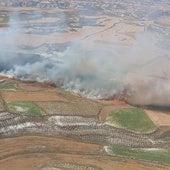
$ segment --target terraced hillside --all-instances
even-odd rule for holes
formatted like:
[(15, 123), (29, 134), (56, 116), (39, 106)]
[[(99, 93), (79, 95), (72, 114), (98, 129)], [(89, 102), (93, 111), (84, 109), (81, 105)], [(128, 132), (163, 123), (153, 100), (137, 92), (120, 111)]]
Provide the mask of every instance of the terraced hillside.
[[(170, 55), (170, 4), (168, 0), (92, 0), (0, 0), (0, 76), (0, 113), (0, 170), (125, 170), (170, 170), (170, 112), (169, 108), (170, 98), (169, 91), (170, 77)], [(158, 108), (157, 104), (168, 107)]]
[[(119, 155), (115, 156), (107, 155), (107, 149), (105, 150), (106, 146), (119, 145), (134, 148), (169, 148), (169, 139), (161, 136), (164, 132), (161, 127), (157, 127), (151, 132), (144, 133), (132, 131), (128, 129), (115, 126), (107, 123), (104, 117), (110, 114), (109, 109), (113, 110), (126, 109), (132, 109), (133, 107), (123, 102), (115, 101), (90, 100), (73, 93), (68, 92), (58, 88), (53, 87), (47, 84), (23, 82), (2, 77), (1, 78), (2, 84), (15, 83), (17, 88), (12, 90), (7, 87), (0, 90), (1, 94), (1, 106), (2, 110), (0, 113), (0, 146), (1, 150), (0, 157), (0, 165), (7, 169), (11, 169), (11, 166), (7, 166), (6, 162), (7, 160), (11, 162), (20, 160), (23, 164), (14, 164), (16, 169), (28, 168), (35, 169), (61, 168), (62, 169), (85, 169), (90, 168), (95, 170), (102, 169), (121, 169), (123, 166), (132, 167), (137, 170), (144, 166), (139, 161), (131, 160), (127, 158), (120, 158)], [(167, 167), (166, 163), (158, 166), (159, 162), (154, 165), (153, 163), (144, 161), (144, 165), (146, 169), (159, 169)], [(31, 102), (44, 113), (41, 116), (37, 110), (32, 109), (33, 105), (28, 104)], [(32, 102), (28, 95), (33, 95)], [(39, 98), (44, 100), (42, 101), (38, 101)], [(168, 132), (168, 126), (166, 132)], [(51, 100), (49, 96), (51, 95)]]

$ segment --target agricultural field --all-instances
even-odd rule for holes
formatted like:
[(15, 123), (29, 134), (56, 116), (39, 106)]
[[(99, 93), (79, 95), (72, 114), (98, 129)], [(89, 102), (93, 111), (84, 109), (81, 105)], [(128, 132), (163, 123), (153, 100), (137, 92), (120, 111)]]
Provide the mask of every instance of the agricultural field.
[(120, 146), (112, 146), (107, 148), (110, 154), (117, 155), (124, 157), (134, 158), (135, 159), (151, 161), (161, 163), (169, 164), (170, 160), (170, 151), (169, 149), (165, 150), (167, 149), (151, 148), (131, 148)]
[(154, 123), (156, 126), (161, 127), (165, 126), (169, 126), (170, 122), (169, 115), (170, 112), (165, 110), (166, 111), (159, 111), (161, 110), (155, 111), (157, 110), (151, 110), (148, 109), (144, 110), (145, 112)]
[(25, 114), (37, 115), (41, 115), (45, 113), (37, 106), (33, 103), (31, 102), (20, 102), (22, 101), (18, 102), (16, 101), (14, 102), (7, 102), (6, 105), (8, 111), (12, 113)]
[(67, 101), (63, 98), (58, 96), (53, 92), (45, 92), (47, 91), (41, 92), (35, 92), (19, 91), (14, 91), (6, 92), (8, 91), (4, 91), (3, 90), (2, 95), (4, 99), (5, 100), (10, 102), (15, 101), (35, 101), (33, 102), (40, 101), (54, 101), (65, 102)]
[(18, 85), (15, 91), (0, 89), (1, 99), (0, 126), (0, 164), (3, 169), (28, 169), (55, 169), (86, 169), (99, 170), (103, 169), (112, 170), (121, 170), (125, 167), (134, 170), (163, 170), (169, 168), (169, 126), (158, 126), (152, 122), (143, 109), (134, 107), (122, 101), (116, 100), (94, 100), (85, 98), (75, 93), (40, 83), (30, 83), (4, 78), (4, 83), (10, 82)]
[(170, 5), (169, 0), (138, 0), (134, 1), (96, 0), (91, 1), (79, 0), (0, 0), (0, 132), (0, 170), (170, 170), (170, 99), (169, 95), (170, 51)]
[(44, 109), (47, 114), (66, 115), (70, 115), (77, 116), (75, 115), (84, 116), (97, 116), (99, 113), (101, 109), (101, 108), (100, 104), (91, 101), (85, 100), (81, 100), (77, 102), (67, 102), (63, 103), (59, 102), (36, 102), (39, 107)]
[(0, 83), (0, 90), (16, 90), (17, 88), (17, 84), (13, 83)]
[(157, 128), (156, 127), (154, 124), (143, 110), (139, 108), (128, 108), (126, 109), (122, 109), (113, 111), (109, 114), (107, 118), (107, 122), (112, 124), (121, 128), (126, 128), (126, 129), (144, 133), (153, 131)]
[[(125, 167), (132, 170), (143, 170), (145, 167), (145, 170), (158, 170), (169, 169), (163, 165), (159, 165), (159, 167), (154, 166), (152, 163), (138, 161), (126, 158), (119, 157), (106, 155), (104, 154), (100, 145), (95, 144), (91, 144), (79, 142), (57, 138), (30, 136), (26, 136), (24, 137), (17, 137), (12, 140), (7, 138), (8, 139), (1, 139), (1, 154), (0, 161), (1, 167), (8, 170), (9, 169), (17, 170), (26, 169), (38, 169), (43, 170), (50, 169), (79, 170), (84, 169), (99, 170), (103, 169), (112, 170), (121, 170)], [(9, 145), (7, 150), (6, 145)]]

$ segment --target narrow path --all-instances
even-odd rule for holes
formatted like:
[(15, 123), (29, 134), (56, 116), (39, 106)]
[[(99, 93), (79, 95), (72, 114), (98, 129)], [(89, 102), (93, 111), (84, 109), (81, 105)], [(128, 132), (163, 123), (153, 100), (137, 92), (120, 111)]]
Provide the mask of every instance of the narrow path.
[(87, 35), (80, 40), (84, 40), (88, 38), (96, 35), (104, 32), (109, 30), (110, 29), (111, 29), (116, 26), (116, 25), (122, 23), (120, 21), (118, 22), (113, 24), (107, 28), (103, 30), (96, 32), (92, 34)]

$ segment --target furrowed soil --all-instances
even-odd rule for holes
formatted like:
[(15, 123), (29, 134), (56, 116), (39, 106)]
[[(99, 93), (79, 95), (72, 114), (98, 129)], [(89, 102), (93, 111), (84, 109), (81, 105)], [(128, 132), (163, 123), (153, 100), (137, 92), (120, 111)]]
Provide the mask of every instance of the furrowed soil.
[(34, 101), (32, 102), (39, 101), (59, 101), (66, 102), (66, 100), (61, 97), (57, 96), (58, 95), (53, 92), (26, 92), (22, 91), (12, 92), (6, 92), (6, 91), (1, 93), (3, 98), (4, 98), (4, 100), (8, 102), (17, 101)]
[(131, 170), (162, 170), (166, 169), (166, 166), (160, 165), (155, 166), (154, 164), (146, 162), (142, 163), (142, 162), (129, 159), (124, 159), (119, 157), (111, 156), (107, 156), (100, 145), (94, 144), (83, 143), (70, 140), (55, 138), (46, 137), (30, 136), (24, 136), (20, 137), (10, 138), (5, 139), (1, 139), (0, 144), (0, 161), (1, 169), (6, 170), (25, 170), (34, 169), (38, 170), (51, 169), (65, 169), (63, 170), (72, 169), (76, 170), (83, 169), (102, 170), (100, 169), (109, 170), (121, 170), (125, 168)]
[(145, 111), (150, 118), (154, 123), (155, 125), (160, 126), (169, 126), (170, 124), (170, 112), (166, 112), (165, 114), (165, 112), (157, 111), (149, 110), (145, 110)]

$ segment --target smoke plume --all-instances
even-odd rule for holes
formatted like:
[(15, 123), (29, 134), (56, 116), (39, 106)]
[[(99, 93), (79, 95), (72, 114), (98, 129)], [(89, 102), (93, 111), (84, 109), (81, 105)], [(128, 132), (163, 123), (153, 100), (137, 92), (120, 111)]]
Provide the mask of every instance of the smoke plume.
[[(77, 92), (85, 96), (93, 98), (105, 98), (117, 95), (124, 96), (129, 103), (145, 105), (163, 105), (170, 106), (170, 62), (169, 49), (164, 49), (160, 44), (167, 38), (154, 32), (144, 31), (146, 32), (137, 33), (133, 41), (125, 46), (122, 42), (118, 40), (113, 44), (102, 44), (98, 43), (91, 37), (84, 39), (76, 39), (72, 40), (65, 50), (59, 52), (51, 53), (50, 55), (42, 53), (36, 53), (30, 50), (20, 51), (20, 47), (21, 42), (26, 40), (20, 34), (24, 29), (19, 23), (17, 14), (15, 13), (10, 16), (9, 26), (0, 29), (0, 72), (6, 74), (19, 77), (19, 78), (27, 80), (46, 81), (53, 83), (66, 89)], [(32, 41), (30, 35), (30, 42)]]

